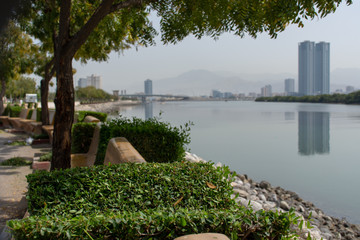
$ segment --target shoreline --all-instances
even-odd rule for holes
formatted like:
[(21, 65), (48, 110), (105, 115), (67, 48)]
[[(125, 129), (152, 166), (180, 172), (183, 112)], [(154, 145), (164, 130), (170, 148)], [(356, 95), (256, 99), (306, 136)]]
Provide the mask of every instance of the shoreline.
[[(278, 186), (274, 187), (268, 181), (255, 182), (245, 174), (237, 174), (234, 180), (231, 184), (234, 190), (234, 199), (238, 193), (240, 195), (234, 200), (245, 207), (248, 207), (249, 202), (255, 212), (262, 209), (268, 211), (289, 211), (292, 207), (295, 211), (295, 214), (302, 220), (306, 221), (311, 216), (311, 224), (312, 228), (309, 229), (305, 227), (300, 231), (298, 233), (302, 239), (307, 239), (307, 235), (309, 232), (314, 239), (360, 239), (360, 224), (352, 224), (345, 219), (341, 219), (327, 215), (321, 209), (317, 208), (314, 204), (299, 197), (297, 193), (284, 189)], [(185, 159), (191, 162), (208, 162), (194, 154), (186, 152)], [(216, 167), (221, 167), (222, 163), (217, 163), (213, 165)]]
[(119, 100), (117, 101), (101, 103), (81, 104), (79, 103), (81, 102), (75, 102), (75, 111), (92, 111), (108, 113), (114, 112), (118, 112), (121, 107), (128, 107), (135, 106), (141, 104), (141, 102), (139, 101), (125, 100)]

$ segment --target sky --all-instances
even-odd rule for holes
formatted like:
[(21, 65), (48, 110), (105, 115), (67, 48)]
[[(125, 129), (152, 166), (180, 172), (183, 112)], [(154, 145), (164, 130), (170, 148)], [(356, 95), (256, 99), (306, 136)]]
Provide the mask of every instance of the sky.
[[(360, 68), (360, 1), (355, 0), (353, 4), (348, 6), (343, 2), (335, 12), (322, 19), (315, 19), (305, 22), (303, 29), (293, 25), (289, 26), (284, 32), (279, 33), (277, 39), (272, 39), (266, 34), (261, 34), (255, 40), (249, 36), (241, 38), (230, 33), (222, 34), (218, 40), (205, 37), (200, 40), (190, 36), (175, 45), (165, 45), (161, 43), (160, 36), (156, 38), (156, 46), (134, 48), (121, 53), (111, 53), (108, 62), (90, 62), (83, 64), (74, 61), (73, 66), (77, 71), (73, 78), (76, 86), (78, 79), (94, 74), (102, 77), (102, 88), (110, 93), (114, 90), (123, 89), (131, 85), (139, 85), (139, 91), (143, 91), (143, 82), (147, 79), (157, 80), (175, 77), (191, 70), (199, 69), (213, 71), (224, 71), (234, 73), (234, 75), (248, 74), (287, 73), (297, 76), (298, 43), (307, 40), (318, 42), (322, 41), (330, 42), (330, 71), (340, 68)], [(156, 18), (154, 18), (154, 26), (156, 26)]]

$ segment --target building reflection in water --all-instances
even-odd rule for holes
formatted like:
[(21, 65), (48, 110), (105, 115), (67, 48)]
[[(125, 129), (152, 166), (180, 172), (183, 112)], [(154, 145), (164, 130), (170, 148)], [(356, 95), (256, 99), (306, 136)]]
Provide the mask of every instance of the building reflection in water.
[(148, 118), (153, 118), (153, 102), (151, 101), (147, 101), (149, 102), (144, 103), (145, 113), (145, 120), (150, 119)]
[(329, 112), (309, 112), (299, 111), (298, 116), (298, 151), (300, 155), (326, 154), (330, 152), (330, 129), (329, 124), (330, 120), (330, 116)]

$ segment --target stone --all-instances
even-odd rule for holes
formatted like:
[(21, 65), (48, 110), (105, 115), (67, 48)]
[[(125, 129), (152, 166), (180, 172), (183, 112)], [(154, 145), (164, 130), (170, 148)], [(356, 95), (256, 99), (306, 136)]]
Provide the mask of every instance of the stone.
[(278, 202), (278, 199), (276, 194), (272, 194), (268, 197), (268, 201), (277, 202)]
[(241, 188), (242, 186), (242, 185), (236, 182), (231, 182), (231, 186), (234, 188)]
[(192, 234), (179, 237), (178, 237), (173, 240), (230, 240), (226, 235), (217, 233), (203, 233), (199, 234)]
[(305, 208), (301, 205), (298, 206), (298, 211), (304, 213), (305, 212)]
[(285, 201), (281, 201), (280, 204), (280, 208), (282, 208), (284, 210), (289, 211), (290, 209), (290, 208), (289, 204)]
[(266, 202), (266, 198), (264, 194), (259, 194), (258, 196), (261, 201)]
[(239, 197), (246, 198), (249, 196), (249, 193), (243, 190), (239, 189), (234, 189), (234, 193), (237, 194), (239, 194)]
[(122, 137), (116, 137), (118, 138), (113, 138), (109, 141), (106, 152), (104, 161), (104, 165), (108, 165), (109, 163), (113, 164), (130, 163), (143, 163), (147, 162), (145, 160), (138, 152), (128, 141), (126, 138)]
[(256, 201), (251, 201), (250, 203), (252, 207), (252, 208), (254, 211), (258, 211), (264, 209), (262, 204)]
[(261, 181), (259, 185), (261, 189), (262, 188), (264, 189), (268, 189), (272, 186), (271, 185), (269, 182), (265, 181)]

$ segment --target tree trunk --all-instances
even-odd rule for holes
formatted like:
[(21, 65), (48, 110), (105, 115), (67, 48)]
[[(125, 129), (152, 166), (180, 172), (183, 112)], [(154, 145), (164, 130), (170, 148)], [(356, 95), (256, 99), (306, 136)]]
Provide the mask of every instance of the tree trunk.
[(4, 95), (5, 97), (6, 86), (6, 82), (5, 80), (1, 80), (1, 84), (0, 99), (0, 116), (3, 112), (4, 110), (3, 103), (4, 105), (3, 100)]
[(59, 56), (56, 60), (57, 84), (57, 89), (55, 101), (56, 110), (54, 123), (53, 144), (52, 148), (53, 154), (51, 168), (52, 170), (57, 169), (63, 169), (70, 168), (71, 150), (71, 131), (74, 115), (74, 91), (72, 69), (72, 57), (66, 56)]
[(40, 81), (41, 95), (41, 105), (42, 109), (41, 114), (42, 115), (41, 117), (42, 125), (49, 125), (49, 121), (48, 104), (48, 90), (49, 90), (47, 81), (45, 80), (47, 79), (43, 79)]

